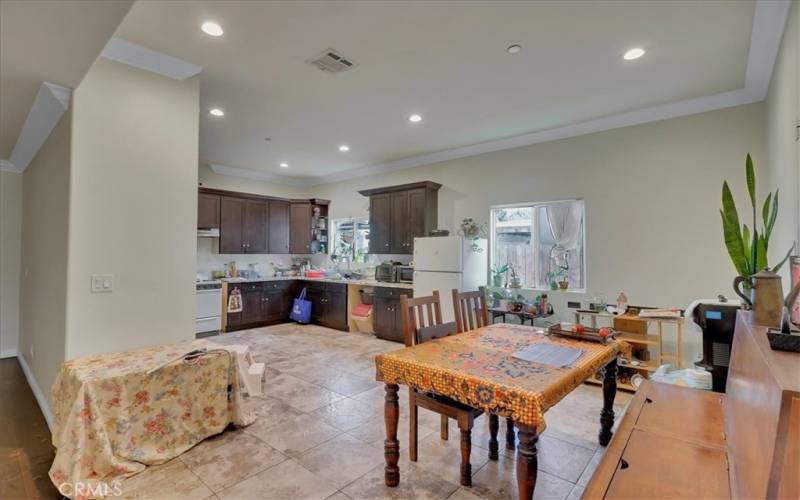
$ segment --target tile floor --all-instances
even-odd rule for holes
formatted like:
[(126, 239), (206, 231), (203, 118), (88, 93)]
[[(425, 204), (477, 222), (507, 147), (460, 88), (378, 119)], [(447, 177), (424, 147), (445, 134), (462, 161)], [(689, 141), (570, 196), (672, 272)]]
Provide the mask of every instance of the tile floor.
[[(401, 386), (400, 406), (401, 480), (399, 488), (386, 488), (383, 482), (384, 455), (383, 386), (374, 380), (374, 355), (402, 347), (364, 334), (349, 334), (317, 326), (286, 324), (208, 338), (214, 342), (250, 345), (255, 358), (268, 364), (264, 395), (247, 399), (247, 405), (259, 415), (256, 422), (247, 428), (231, 430), (207, 440), (167, 464), (152, 467), (123, 483), (124, 496), (131, 498), (266, 499), (446, 499), (456, 500), (517, 498), (513, 452), (504, 452), (498, 461), (488, 461), (488, 419), (480, 416), (473, 432), (473, 487), (459, 487), (459, 444), (456, 424), (451, 422), (451, 439), (443, 442), (438, 435), (439, 415), (419, 409), (419, 462), (409, 463), (407, 452), (408, 424), (407, 390)], [(583, 385), (547, 413), (548, 430), (539, 439), (539, 469), (535, 499), (578, 499), (604, 451), (596, 442), (602, 398), (600, 387)], [(618, 416), (631, 395), (620, 391), (614, 404)], [(499, 440), (503, 449), (504, 421)]]

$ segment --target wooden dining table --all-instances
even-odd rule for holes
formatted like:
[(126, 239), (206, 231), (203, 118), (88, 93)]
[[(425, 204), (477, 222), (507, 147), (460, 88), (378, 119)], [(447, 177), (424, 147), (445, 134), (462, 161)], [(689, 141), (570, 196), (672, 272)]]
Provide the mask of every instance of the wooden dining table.
[[(392, 487), (399, 485), (400, 473), (398, 465), (400, 447), (397, 435), (399, 413), (398, 391), (400, 383), (413, 389), (445, 397), (492, 414), (512, 419), (518, 431), (517, 461), (516, 470), (519, 499), (530, 500), (534, 492), (538, 465), (536, 444), (545, 427), (544, 413), (598, 371), (603, 370), (603, 406), (600, 412), (599, 443), (605, 447), (611, 439), (614, 420), (613, 404), (616, 392), (617, 355), (629, 349), (624, 341), (610, 340), (603, 344), (594, 341), (548, 336), (545, 330), (531, 326), (504, 324), (495, 324), (467, 332), (438, 339), (376, 356), (376, 379), (385, 383), (385, 485)], [(531, 345), (542, 343), (582, 349), (583, 353), (571, 366), (560, 367), (527, 361), (515, 357), (515, 353)]]

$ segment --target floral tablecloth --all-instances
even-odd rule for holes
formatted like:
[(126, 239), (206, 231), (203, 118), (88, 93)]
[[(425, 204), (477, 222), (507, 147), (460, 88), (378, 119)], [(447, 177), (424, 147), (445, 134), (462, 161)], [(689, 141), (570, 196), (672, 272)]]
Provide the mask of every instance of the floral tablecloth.
[[(52, 389), (54, 423), (52, 441), (57, 450), (54, 462), (49, 472), (50, 478), (63, 494), (70, 496), (77, 490), (89, 493), (74, 496), (98, 497), (111, 482), (143, 471), (146, 466), (163, 463), (179, 455), (207, 437), (222, 432), (229, 423), (248, 425), (254, 419), (243, 410), (235, 355), (231, 355), (223, 346), (202, 339), (126, 352), (101, 355), (76, 359), (64, 363)], [(193, 360), (181, 359), (184, 354), (197, 349), (207, 349), (208, 353)]]
[[(472, 407), (512, 419), (523, 425), (535, 426), (540, 433), (544, 431), (544, 412), (551, 407), (622, 352), (630, 348), (623, 341), (611, 341), (604, 345), (595, 342), (574, 340), (555, 336), (549, 337), (539, 329), (529, 326), (496, 324), (465, 333), (446, 337), (376, 356), (377, 380), (387, 383), (402, 384), (416, 389), (449, 397)], [(515, 352), (535, 343), (547, 343), (582, 349), (584, 353), (572, 367), (560, 368), (514, 358)]]

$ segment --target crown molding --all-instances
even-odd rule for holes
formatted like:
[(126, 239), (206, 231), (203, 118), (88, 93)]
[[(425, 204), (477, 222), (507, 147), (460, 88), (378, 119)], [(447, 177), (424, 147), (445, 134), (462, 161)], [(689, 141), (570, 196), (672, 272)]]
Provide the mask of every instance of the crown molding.
[(0, 161), (0, 168), (5, 171), (23, 172), (37, 153), (63, 115), (69, 107), (72, 90), (68, 88), (43, 81), (35, 98), (9, 159)]
[(215, 174), (232, 176), (245, 178), (253, 180), (262, 181), (292, 186), (297, 186), (301, 187), (309, 185), (309, 178), (300, 178), (242, 168), (234, 167), (213, 163), (208, 163), (208, 166)]
[(21, 171), (16, 168), (10, 161), (2, 159), (0, 159), (0, 171), (6, 172), (21, 173)]
[(107, 59), (178, 80), (184, 80), (196, 75), (202, 71), (201, 66), (188, 62), (116, 37), (111, 39), (101, 53), (100, 56)]

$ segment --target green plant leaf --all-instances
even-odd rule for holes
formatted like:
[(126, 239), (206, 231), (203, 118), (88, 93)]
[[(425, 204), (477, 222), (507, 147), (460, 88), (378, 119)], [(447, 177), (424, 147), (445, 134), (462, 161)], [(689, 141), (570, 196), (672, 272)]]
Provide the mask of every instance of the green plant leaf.
[(742, 237), (738, 223), (738, 217), (735, 223), (727, 217), (724, 212), (720, 210), (723, 228), (724, 241), (730, 257), (738, 273), (742, 275), (749, 275), (742, 241)]
[(723, 218), (728, 220), (738, 229), (741, 225), (739, 221), (738, 213), (729, 187), (726, 180), (722, 188), (722, 196)]
[(746, 269), (750, 274), (753, 270), (752, 253), (751, 238), (750, 231), (749, 227), (745, 224), (742, 229), (743, 254), (745, 258), (746, 264)]
[(769, 221), (766, 228), (767, 240), (769, 240), (770, 236), (775, 224), (778, 212), (779, 204), (778, 205), (779, 190), (776, 189), (775, 194), (772, 200), (772, 210), (770, 216)]
[(746, 159), (746, 176), (747, 186), (753, 208), (755, 209), (756, 205), (755, 188), (755, 179), (754, 168), (753, 164), (752, 159), (748, 152)]
[(772, 193), (769, 193), (766, 199), (762, 209), (762, 218), (765, 230), (768, 228), (771, 204)]
[(756, 265), (753, 270), (756, 272), (767, 267), (767, 259), (766, 242), (766, 238), (762, 235), (757, 235), (757, 232), (754, 231), (754, 239), (756, 242), (756, 250), (754, 258)]
[(785, 256), (772, 270), (772, 271), (777, 273), (789, 258), (795, 248), (796, 243), (793, 243), (793, 244)]

